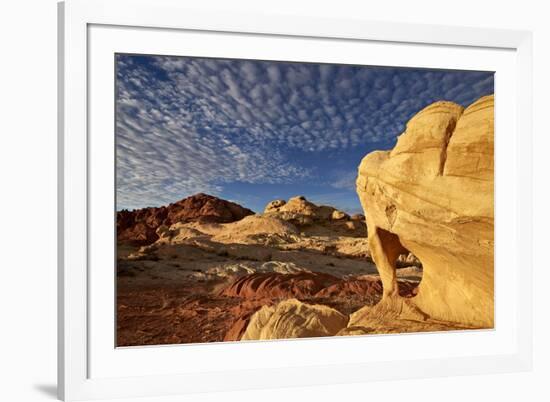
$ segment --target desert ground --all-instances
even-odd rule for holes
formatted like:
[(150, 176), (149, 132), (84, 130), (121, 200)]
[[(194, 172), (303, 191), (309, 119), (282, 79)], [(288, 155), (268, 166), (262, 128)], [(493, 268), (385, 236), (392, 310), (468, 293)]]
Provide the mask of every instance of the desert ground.
[[(118, 307), (118, 346), (134, 345), (205, 342), (240, 340), (253, 313), (265, 306), (273, 306), (284, 300), (295, 299), (307, 304), (327, 306), (346, 316), (363, 306), (376, 304), (382, 296), (382, 286), (375, 267), (367, 252), (365, 219), (363, 215), (349, 216), (333, 208), (325, 206), (319, 207), (300, 196), (287, 200), (277, 200), (269, 204), (263, 214), (250, 214), (232, 223), (217, 223), (227, 202), (205, 194), (199, 194), (167, 207), (173, 210), (186, 203), (204, 211), (185, 223), (179, 222), (168, 227), (162, 225), (157, 229), (158, 239), (149, 245), (139, 246), (140, 241), (120, 242), (118, 246), (117, 281)], [(422, 276), (421, 266), (414, 256), (404, 254), (400, 259), (399, 280), (402, 296), (412, 296)], [(309, 336), (335, 335), (320, 328)]]

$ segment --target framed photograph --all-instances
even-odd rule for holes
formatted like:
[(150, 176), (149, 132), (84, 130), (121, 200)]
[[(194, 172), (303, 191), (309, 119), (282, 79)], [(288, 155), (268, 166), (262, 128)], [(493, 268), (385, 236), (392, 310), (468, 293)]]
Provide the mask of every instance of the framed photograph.
[(531, 366), (531, 36), (530, 32), (270, 15), (232, 14), (189, 8), (178, 0), (70, 0), (59, 4), (59, 397), (66, 400), (167, 395), (171, 394), (529, 370)]

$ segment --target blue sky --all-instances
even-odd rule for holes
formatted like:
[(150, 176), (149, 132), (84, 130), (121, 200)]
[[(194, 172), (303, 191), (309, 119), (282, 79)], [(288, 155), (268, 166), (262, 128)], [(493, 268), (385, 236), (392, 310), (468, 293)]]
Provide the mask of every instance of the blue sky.
[(493, 72), (477, 72), (239, 60), (156, 56), (117, 55), (116, 141), (117, 167), (117, 210), (165, 205), (199, 192), (204, 192), (233, 201), (259, 212), (273, 199), (304, 195), (313, 202), (331, 205), (350, 213), (361, 212), (354, 184), (357, 168), (363, 156), (376, 149), (391, 149), (410, 117), (434, 101), (448, 100), (467, 106), (481, 96), (494, 93)]

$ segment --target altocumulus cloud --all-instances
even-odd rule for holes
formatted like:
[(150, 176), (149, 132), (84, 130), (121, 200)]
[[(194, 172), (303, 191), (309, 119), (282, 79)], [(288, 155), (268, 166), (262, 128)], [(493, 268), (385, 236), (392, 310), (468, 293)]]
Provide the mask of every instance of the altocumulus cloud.
[[(135, 208), (152, 205), (162, 205), (201, 191), (223, 196), (238, 183), (243, 183), (253, 192), (255, 185), (300, 186), (305, 183), (323, 185), (339, 189), (352, 187), (354, 170), (360, 157), (370, 150), (390, 147), (402, 131), (407, 120), (419, 110), (436, 100), (450, 100), (466, 106), (481, 96), (493, 92), (493, 74), (488, 72), (468, 72), (296, 63), (155, 56), (117, 55), (116, 135), (117, 167), (117, 208)], [(346, 160), (333, 169), (326, 161), (336, 154)]]

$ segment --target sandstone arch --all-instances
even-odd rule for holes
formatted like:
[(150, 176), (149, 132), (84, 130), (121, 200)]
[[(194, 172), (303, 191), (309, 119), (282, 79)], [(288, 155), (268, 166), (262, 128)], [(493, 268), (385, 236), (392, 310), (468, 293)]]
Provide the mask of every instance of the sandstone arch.
[[(474, 327), (492, 327), (494, 323), (494, 205), (493, 151), (494, 145), (494, 96), (482, 97), (464, 110), (461, 106), (450, 102), (436, 102), (421, 111), (411, 119), (393, 150), (373, 152), (365, 157), (360, 165), (356, 184), (369, 229), (369, 246), (384, 285), (383, 300), (375, 307), (365, 307), (352, 315), (350, 325), (362, 325), (378, 316), (400, 319), (447, 321)], [(395, 257), (404, 247), (419, 258), (423, 265), (423, 278), (416, 297), (404, 299), (398, 295), (395, 274)]]

